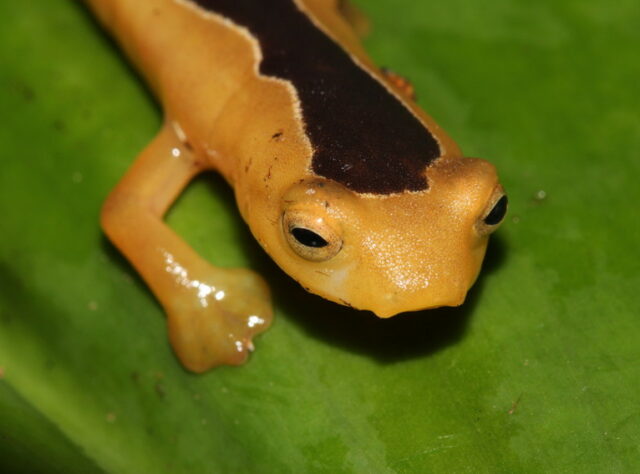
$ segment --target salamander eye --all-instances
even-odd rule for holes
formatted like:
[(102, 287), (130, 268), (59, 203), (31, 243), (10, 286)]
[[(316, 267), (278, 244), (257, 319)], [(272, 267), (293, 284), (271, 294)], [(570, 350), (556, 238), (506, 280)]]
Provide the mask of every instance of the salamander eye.
[(325, 218), (312, 215), (310, 213), (299, 210), (290, 210), (283, 215), (283, 229), (287, 242), (294, 252), (304, 259), (314, 261), (324, 261), (329, 259), (336, 255), (342, 247), (342, 240), (339, 234), (332, 226), (328, 224)]
[(484, 219), (484, 222), (486, 225), (493, 226), (500, 224), (504, 218), (506, 214), (507, 209), (508, 199), (506, 195), (502, 195), (502, 197), (498, 200), (489, 213)]
[(476, 226), (477, 231), (481, 234), (488, 234), (496, 230), (503, 220), (506, 214), (508, 206), (508, 198), (500, 188), (491, 201), (491, 205), (490, 206)]
[(329, 244), (326, 240), (319, 235), (309, 229), (296, 227), (296, 228), (291, 229), (291, 233), (299, 243), (305, 246), (315, 248), (320, 248), (325, 247)]

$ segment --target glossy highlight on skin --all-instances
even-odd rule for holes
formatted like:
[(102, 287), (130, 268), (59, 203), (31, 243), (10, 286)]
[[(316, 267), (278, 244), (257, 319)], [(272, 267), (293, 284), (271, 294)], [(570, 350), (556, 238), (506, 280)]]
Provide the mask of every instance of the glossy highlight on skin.
[[(190, 303), (191, 308), (181, 308), (179, 318), (188, 320), (184, 324), (188, 324), (194, 327), (200, 327), (200, 331), (210, 332), (205, 345), (200, 348), (200, 352), (206, 360), (224, 360), (224, 364), (235, 365), (243, 363), (246, 359), (249, 352), (254, 350), (252, 339), (254, 335), (263, 331), (270, 325), (272, 318), (271, 312), (261, 316), (251, 313), (251, 307), (244, 311), (234, 308), (235, 302), (241, 299), (243, 295), (237, 293), (237, 283), (233, 274), (226, 275), (224, 270), (218, 272), (214, 278), (215, 284), (191, 277), (187, 268), (178, 263), (173, 255), (164, 250), (165, 272), (173, 278), (176, 285), (183, 288), (191, 297), (187, 298), (185, 302)], [(187, 318), (191, 314), (197, 315), (208, 312), (218, 313), (219, 318), (231, 317), (232, 321), (222, 325), (216, 325), (213, 316), (203, 322), (196, 315), (190, 322)], [(208, 362), (203, 363), (197, 355), (190, 357), (189, 367), (196, 372), (200, 366), (208, 369)], [(188, 347), (187, 351), (192, 355), (197, 345), (197, 341), (190, 341), (195, 347)]]
[(284, 271), (308, 290), (336, 303), (370, 311), (383, 318), (407, 311), (461, 304), (480, 270), (489, 237), (504, 216), (507, 202), (493, 165), (483, 160), (464, 157), (455, 143), (413, 100), (412, 86), (396, 74), (379, 70), (364, 52), (354, 26), (353, 10), (345, 17), (343, 2), (332, 0), (85, 0), (146, 78), (164, 108), (165, 124), (106, 200), (100, 220), (107, 235), (134, 266), (165, 309), (172, 348), (186, 368), (199, 373), (221, 364), (240, 365), (253, 349), (253, 338), (271, 325), (272, 313), (268, 288), (263, 279), (250, 270), (219, 268), (201, 258), (161, 220), (169, 207), (195, 176), (205, 170), (216, 170), (233, 186), (239, 210), (257, 241)]

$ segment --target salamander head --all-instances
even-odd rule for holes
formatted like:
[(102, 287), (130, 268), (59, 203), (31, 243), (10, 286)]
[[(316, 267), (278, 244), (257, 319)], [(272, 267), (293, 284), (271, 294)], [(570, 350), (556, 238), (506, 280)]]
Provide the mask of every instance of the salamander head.
[(311, 292), (341, 304), (372, 311), (381, 317), (389, 317), (402, 312), (445, 306), (459, 306), (479, 273), (490, 233), (498, 227), (506, 212), (506, 196), (498, 181), (494, 167), (486, 161), (475, 159), (450, 159), (440, 158), (429, 170), (429, 188), (424, 191), (384, 195), (358, 194), (333, 181), (322, 178), (312, 178), (293, 185), (283, 196), (277, 235), (268, 246), (269, 253), (284, 270)]

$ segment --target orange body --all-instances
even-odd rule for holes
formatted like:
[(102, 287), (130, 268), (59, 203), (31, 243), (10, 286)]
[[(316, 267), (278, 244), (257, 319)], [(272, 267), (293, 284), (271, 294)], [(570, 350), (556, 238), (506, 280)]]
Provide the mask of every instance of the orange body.
[(240, 211), (256, 239), (281, 268), (310, 291), (335, 302), (389, 317), (401, 312), (462, 303), (479, 272), (489, 236), (504, 217), (507, 202), (492, 165), (483, 160), (464, 158), (455, 143), (415, 104), (397, 76), (390, 78), (375, 67), (363, 50), (342, 2), (331, 0), (257, 0), (250, 2), (203, 0), (87, 0), (89, 4), (145, 76), (165, 110), (165, 127), (108, 199), (103, 212), (103, 225), (108, 235), (136, 267), (167, 310), (173, 347), (188, 368), (198, 371), (223, 363), (240, 364), (251, 347), (251, 337), (268, 326), (271, 316), (267, 289), (258, 277), (245, 270), (223, 270), (204, 262), (161, 222), (162, 215), (192, 177), (204, 169), (217, 169), (233, 187)]

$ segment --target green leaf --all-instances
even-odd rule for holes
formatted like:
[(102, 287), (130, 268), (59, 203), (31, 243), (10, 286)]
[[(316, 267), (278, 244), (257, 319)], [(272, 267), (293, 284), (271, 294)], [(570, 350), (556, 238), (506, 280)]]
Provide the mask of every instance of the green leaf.
[(30, 0), (0, 3), (0, 148), (3, 157), (0, 186), (0, 463), (2, 472), (204, 473), (209, 472), (492, 472), (637, 472), (640, 468), (640, 250), (640, 185), (640, 112), (639, 77), (640, 11), (636, 0), (542, 0), (535, 2), (512, 0), (427, 2), (374, 0), (360, 2), (375, 27), (366, 45), (378, 62), (412, 79), (422, 104), (469, 153), (495, 162), (510, 196), (510, 215), (491, 245), (484, 273), (463, 308), (416, 313), (384, 321), (328, 303), (305, 293), (275, 266), (251, 238), (237, 214), (230, 189), (216, 176), (203, 177), (191, 186), (169, 216), (169, 223), (209, 260), (228, 266), (249, 266), (262, 272), (273, 285), (277, 321), (257, 342), (257, 351), (243, 368), (222, 368), (201, 376), (185, 373), (169, 350), (162, 311), (137, 276), (100, 233), (97, 221), (101, 202), (160, 124), (160, 111), (122, 55), (77, 2)]

